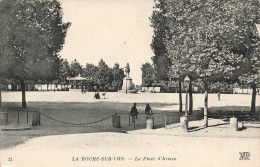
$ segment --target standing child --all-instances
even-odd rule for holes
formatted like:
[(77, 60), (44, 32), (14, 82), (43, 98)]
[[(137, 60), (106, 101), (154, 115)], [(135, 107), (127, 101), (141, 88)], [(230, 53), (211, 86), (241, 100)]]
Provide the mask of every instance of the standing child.
[(145, 112), (146, 114), (151, 116), (152, 114), (152, 110), (150, 106), (149, 107), (149, 103), (148, 102), (145, 108)]
[(136, 103), (134, 103), (134, 105), (131, 109), (130, 114), (132, 117), (132, 121), (134, 124), (135, 120), (135, 117), (137, 119), (138, 112), (136, 107)]

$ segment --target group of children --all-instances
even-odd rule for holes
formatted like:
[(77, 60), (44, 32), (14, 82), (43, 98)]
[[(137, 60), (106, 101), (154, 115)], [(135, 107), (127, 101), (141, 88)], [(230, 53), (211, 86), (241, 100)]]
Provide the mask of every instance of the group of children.
[[(134, 103), (134, 105), (131, 109), (130, 114), (132, 117), (132, 121), (134, 124), (135, 119), (139, 119), (137, 117), (139, 113), (138, 112), (136, 107), (136, 103)], [(151, 116), (152, 116), (153, 112), (152, 114), (152, 110), (150, 106), (149, 107), (149, 103), (147, 103), (145, 109), (145, 114)]]

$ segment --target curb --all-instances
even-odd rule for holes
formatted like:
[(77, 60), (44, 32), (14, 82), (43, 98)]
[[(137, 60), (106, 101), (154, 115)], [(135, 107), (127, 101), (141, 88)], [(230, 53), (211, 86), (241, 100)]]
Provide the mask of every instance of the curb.
[(7, 125), (5, 126), (0, 126), (1, 131), (20, 131), (27, 130), (31, 130), (31, 126), (20, 126), (16, 125), (18, 126), (11, 125)]

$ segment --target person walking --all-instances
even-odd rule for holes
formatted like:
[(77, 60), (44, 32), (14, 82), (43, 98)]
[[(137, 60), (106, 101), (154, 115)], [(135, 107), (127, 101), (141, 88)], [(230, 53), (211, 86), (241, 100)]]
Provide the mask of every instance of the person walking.
[(97, 94), (95, 90), (94, 99), (97, 99)]
[(96, 95), (96, 99), (100, 99), (99, 90), (98, 91)]
[(132, 121), (134, 124), (135, 120), (135, 119), (139, 119), (137, 118), (138, 112), (136, 107), (136, 103), (134, 103), (134, 105), (131, 109), (130, 114), (132, 117)]
[(147, 103), (145, 108), (145, 112), (146, 114), (151, 116), (152, 114), (152, 110), (150, 106), (149, 107), (149, 103)]
[(220, 95), (221, 97), (220, 91), (218, 91), (218, 101), (220, 101)]

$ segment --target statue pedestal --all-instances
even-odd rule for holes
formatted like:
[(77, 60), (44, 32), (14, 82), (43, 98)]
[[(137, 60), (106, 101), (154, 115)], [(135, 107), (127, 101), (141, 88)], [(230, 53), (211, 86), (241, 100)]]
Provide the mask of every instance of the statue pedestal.
[(122, 91), (126, 92), (126, 90), (132, 90), (132, 79), (131, 78), (127, 76), (127, 78), (126, 76), (123, 80)]

